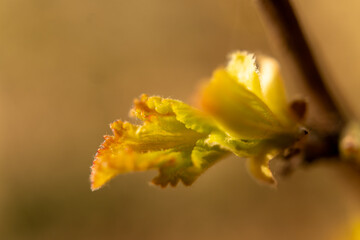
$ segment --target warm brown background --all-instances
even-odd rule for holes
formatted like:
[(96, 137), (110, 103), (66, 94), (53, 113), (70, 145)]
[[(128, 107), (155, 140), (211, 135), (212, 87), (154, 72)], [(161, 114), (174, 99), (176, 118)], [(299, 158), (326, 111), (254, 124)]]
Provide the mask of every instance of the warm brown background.
[[(103, 189), (92, 193), (89, 188), (89, 169), (93, 156), (105, 133), (110, 133), (108, 124), (117, 118), (126, 119), (133, 99), (142, 93), (155, 94), (189, 101), (199, 81), (208, 78), (216, 67), (225, 62), (225, 56), (233, 50), (239, 49), (272, 54), (270, 47), (251, 0), (151, 0), (91, 0), (85, 1), (63, 0), (0, 0), (0, 239), (7, 239), (188, 239), (295, 239), (331, 239), (345, 229), (354, 212), (357, 202), (352, 198), (346, 183), (334, 167), (321, 165), (298, 171), (288, 179), (281, 181), (277, 190), (258, 185), (247, 175), (243, 159), (228, 158), (209, 170), (190, 189), (182, 186), (163, 190), (148, 186), (147, 182), (154, 176), (154, 172), (119, 176)], [(342, 95), (359, 117), (358, 92), (360, 88), (360, 30), (360, 3), (356, 0), (311, 0), (306, 1), (296, 0), (295, 4), (312, 45), (324, 71), (336, 81), (337, 96)], [(286, 84), (291, 88), (291, 78)]]

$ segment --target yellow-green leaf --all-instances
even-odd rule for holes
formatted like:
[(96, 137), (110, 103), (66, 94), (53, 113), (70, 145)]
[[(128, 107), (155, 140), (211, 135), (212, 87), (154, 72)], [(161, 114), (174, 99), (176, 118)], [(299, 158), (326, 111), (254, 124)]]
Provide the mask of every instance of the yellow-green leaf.
[[(97, 189), (118, 174), (153, 169), (159, 169), (160, 175), (154, 179), (153, 183), (163, 186), (170, 184), (174, 186), (181, 180), (186, 184), (190, 184), (207, 168), (225, 152), (217, 147), (206, 147), (201, 140), (216, 126), (211, 126), (211, 121), (203, 116), (200, 112), (178, 101), (170, 99), (164, 99), (157, 97), (148, 97), (144, 94), (139, 100), (135, 100), (135, 106), (131, 113), (135, 116), (143, 121), (143, 125), (135, 125), (119, 120), (110, 125), (113, 131), (113, 136), (106, 136), (104, 142), (96, 155), (92, 168), (91, 179), (92, 185), (92, 189)], [(200, 161), (204, 163), (196, 166), (193, 164)]]
[(285, 90), (278, 62), (272, 58), (264, 56), (262, 56), (258, 59), (260, 74), (261, 72), (261, 86), (263, 98), (264, 101), (270, 109), (277, 117), (283, 125), (292, 127), (295, 123), (289, 112), (289, 107), (286, 98)]
[(236, 79), (237, 82), (245, 86), (248, 90), (252, 92), (260, 98), (262, 98), (262, 94), (258, 72), (256, 67), (254, 55), (246, 52), (235, 52), (230, 55), (230, 60), (226, 68), (226, 70), (232, 77)]
[(217, 70), (208, 86), (204, 89), (202, 97), (202, 104), (204, 109), (208, 112), (218, 121), (225, 131), (229, 132), (232, 136), (243, 139), (262, 139), (283, 131), (283, 127), (278, 119), (265, 103), (255, 94), (247, 89), (244, 85), (239, 82), (225, 70)]
[(272, 173), (269, 167), (269, 162), (273, 157), (272, 155), (266, 154), (260, 154), (252, 157), (248, 158), (247, 163), (247, 167), (252, 176), (258, 181), (270, 184), (275, 184), (276, 182)]
[(280, 73), (278, 64), (270, 58), (262, 57), (259, 62), (260, 72), (256, 66), (254, 56), (245, 52), (237, 52), (232, 55), (229, 63), (226, 68), (216, 70), (211, 80), (202, 92), (201, 99), (203, 111), (194, 108), (178, 100), (166, 99), (156, 96), (150, 97), (143, 95), (134, 102), (134, 108), (130, 111), (132, 116), (142, 121), (141, 125), (136, 125), (118, 120), (111, 125), (113, 136), (106, 136), (104, 141), (95, 157), (92, 168), (91, 175), (92, 190), (98, 189), (118, 174), (155, 169), (159, 171), (159, 175), (153, 179), (152, 183), (164, 187), (169, 184), (175, 186), (180, 181), (187, 185), (192, 184), (198, 176), (228, 153), (232, 152), (238, 156), (248, 158), (247, 165), (250, 172), (255, 178), (263, 182), (274, 184), (275, 180), (269, 168), (269, 161), (293, 144), (305, 135), (306, 131), (301, 130), (300, 125), (290, 114)]

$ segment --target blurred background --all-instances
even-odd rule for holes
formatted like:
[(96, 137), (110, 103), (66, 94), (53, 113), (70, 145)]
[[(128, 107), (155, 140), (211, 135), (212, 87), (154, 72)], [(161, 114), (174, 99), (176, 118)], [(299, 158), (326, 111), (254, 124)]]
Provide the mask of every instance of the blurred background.
[[(226, 62), (227, 53), (239, 49), (274, 55), (261, 24), (252, 0), (194, 0), (190, 1), (140, 0), (129, 1), (119, 0), (58, 1), (50, 0), (0, 0), (0, 239), (189, 239), (333, 239), (345, 232), (360, 207), (348, 180), (338, 173), (336, 166), (319, 164), (307, 169), (300, 169), (287, 179), (281, 180), (277, 190), (255, 183), (246, 172), (243, 159), (229, 157), (207, 171), (193, 186), (161, 189), (147, 185), (156, 172), (138, 173), (119, 176), (101, 190), (91, 193), (89, 183), (90, 165), (104, 134), (110, 134), (109, 123), (117, 119), (128, 120), (128, 113), (134, 98), (143, 93), (153, 94), (190, 101), (199, 82), (210, 77), (213, 69)], [(360, 86), (360, 30), (360, 2), (355, 0), (317, 0), (307, 1), (295, 0), (295, 7), (323, 71), (333, 79), (332, 83), (337, 90), (334, 94), (349, 103), (356, 116), (360, 116), (358, 93)], [(291, 73), (287, 73), (287, 85), (290, 90), (289, 98), (307, 93), (298, 93), (292, 86)]]

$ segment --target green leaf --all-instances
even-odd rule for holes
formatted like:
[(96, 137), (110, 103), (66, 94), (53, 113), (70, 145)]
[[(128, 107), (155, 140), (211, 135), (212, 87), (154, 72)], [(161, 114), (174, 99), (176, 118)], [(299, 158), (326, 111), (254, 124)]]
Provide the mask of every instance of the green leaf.
[(214, 75), (210, 83), (204, 90), (202, 98), (202, 104), (205, 110), (211, 114), (220, 124), (224, 130), (234, 137), (244, 139), (263, 139), (279, 133), (284, 129), (280, 122), (274, 114), (264, 102), (255, 94), (247, 89), (244, 85), (240, 83), (225, 70), (217, 70)]
[(247, 167), (252, 176), (257, 180), (264, 183), (272, 184), (272, 185), (276, 183), (276, 182), (271, 171), (269, 167), (269, 162), (273, 157), (273, 156), (262, 154), (251, 157), (247, 159)]
[(258, 70), (256, 66), (255, 61), (254, 55), (246, 52), (235, 52), (230, 55), (230, 60), (225, 70), (239, 83), (246, 87), (250, 91), (260, 98), (262, 98), (262, 94), (259, 75), (258, 74)]
[(278, 62), (272, 58), (264, 56), (262, 56), (258, 59), (260, 74), (261, 72), (261, 86), (263, 98), (264, 101), (273, 113), (274, 113), (284, 126), (292, 127), (296, 124), (289, 111), (289, 107), (286, 99), (286, 95), (284, 86)]
[(110, 125), (114, 136), (106, 136), (104, 142), (96, 154), (91, 173), (92, 190), (98, 189), (118, 174), (155, 169), (159, 171), (159, 175), (153, 179), (153, 183), (164, 187), (168, 185), (176, 186), (179, 181), (187, 185), (192, 184), (201, 174), (227, 154), (231, 152), (238, 156), (248, 158), (247, 165), (250, 172), (255, 178), (263, 182), (274, 184), (275, 180), (269, 168), (269, 161), (293, 144), (305, 135), (298, 122), (291, 116), (287, 103), (283, 84), (278, 65), (273, 59), (262, 57), (259, 62), (260, 72), (256, 66), (254, 56), (245, 52), (237, 52), (232, 55), (227, 67), (216, 71), (208, 84), (203, 90), (201, 97), (203, 111), (198, 110), (178, 100), (166, 99), (157, 96), (149, 97), (145, 95), (134, 101), (134, 107), (131, 111), (131, 116), (143, 121), (139, 126), (119, 120)]
[[(119, 120), (110, 125), (113, 131), (114, 136), (106, 136), (104, 142), (96, 155), (92, 168), (91, 179), (93, 190), (97, 189), (118, 174), (153, 169), (159, 169), (160, 175), (154, 179), (154, 183), (165, 187), (167, 184), (176, 185), (180, 179), (184, 184), (191, 184), (197, 177), (200, 174), (214, 162), (223, 155), (225, 151), (215, 147), (208, 147), (199, 140), (204, 139), (211, 130), (217, 128), (211, 125), (211, 121), (206, 118), (198, 111), (178, 101), (170, 99), (164, 99), (157, 97), (148, 97), (144, 94), (139, 100), (135, 100), (135, 107), (130, 113), (143, 121), (143, 125), (135, 125)], [(197, 163), (202, 160), (203, 164), (195, 166), (193, 162)]]

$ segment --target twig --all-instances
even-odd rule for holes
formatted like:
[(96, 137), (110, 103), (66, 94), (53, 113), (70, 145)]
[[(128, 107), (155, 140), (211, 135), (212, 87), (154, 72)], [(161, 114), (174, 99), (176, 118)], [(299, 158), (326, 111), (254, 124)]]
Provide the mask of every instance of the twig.
[(294, 12), (293, 8), (288, 0), (254, 0), (259, 11), (260, 16), (271, 40), (270, 42), (276, 49), (279, 54), (281, 64), (285, 67), (290, 67), (300, 78), (302, 85), (306, 89), (306, 93), (310, 99), (310, 108), (316, 108), (314, 116), (310, 116), (315, 120), (310, 123), (310, 128), (313, 128), (305, 147), (305, 162), (311, 162), (319, 158), (338, 156), (337, 145), (338, 139), (345, 119), (341, 114), (333, 99), (326, 88), (324, 80), (320, 72), (310, 48)]

